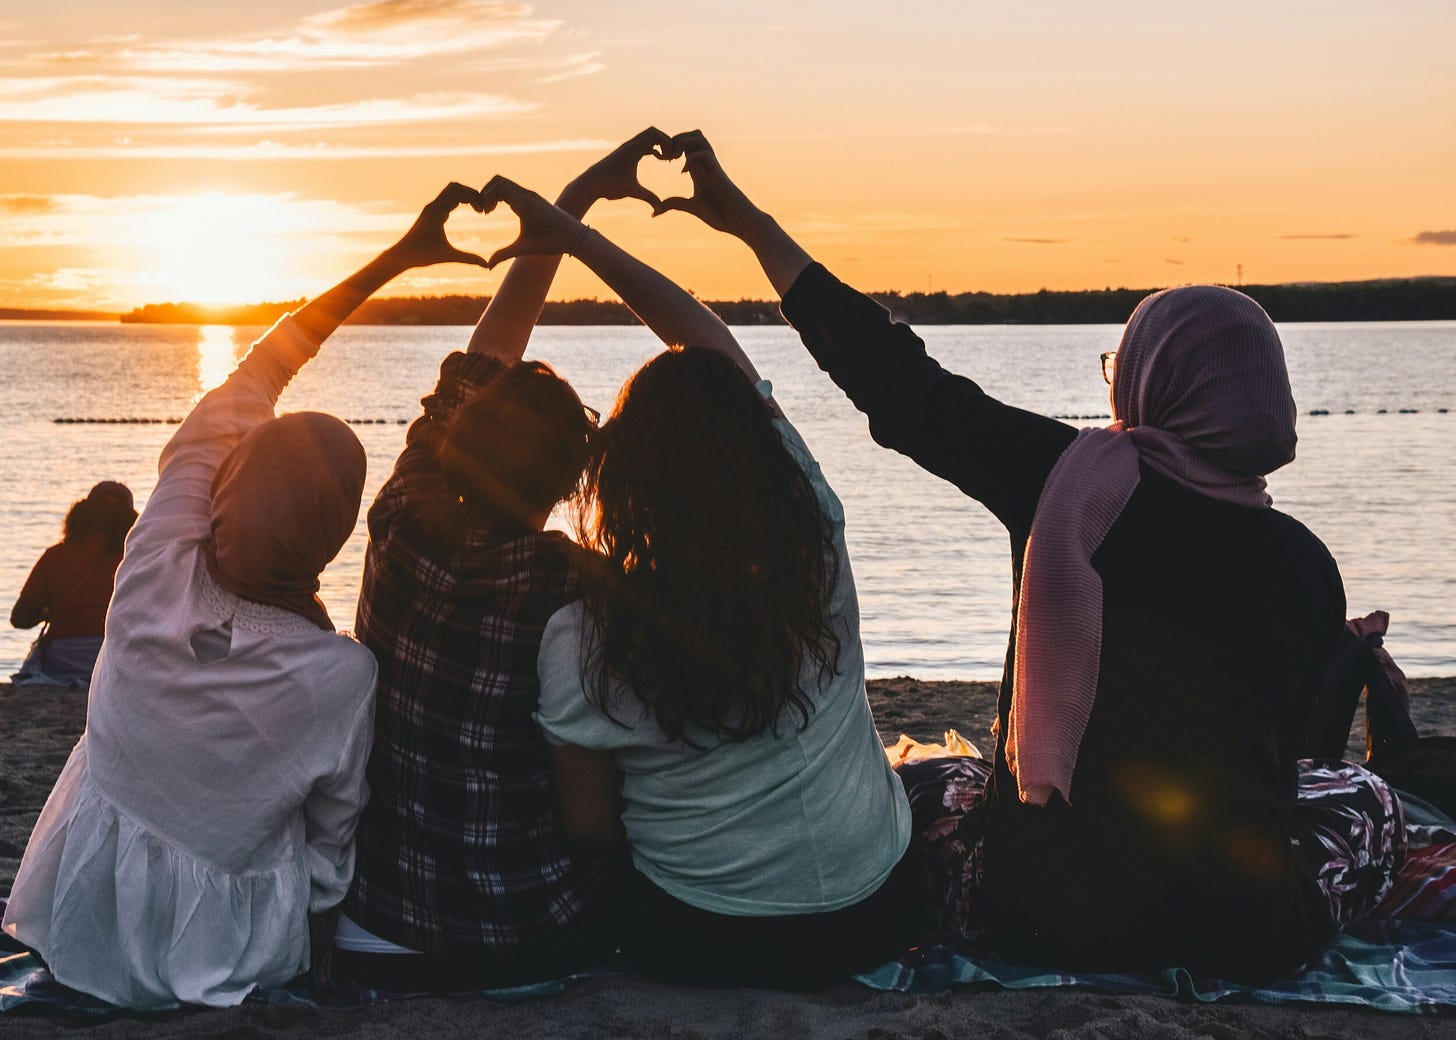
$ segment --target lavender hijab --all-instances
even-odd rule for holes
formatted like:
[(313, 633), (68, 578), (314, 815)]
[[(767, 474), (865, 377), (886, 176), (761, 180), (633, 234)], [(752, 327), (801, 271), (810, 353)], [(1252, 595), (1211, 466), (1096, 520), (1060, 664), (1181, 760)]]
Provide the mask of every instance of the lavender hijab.
[(300, 411), (264, 422), (250, 430), (220, 465), (212, 485), (212, 551), (209, 561), (212, 576), (222, 588), (247, 600), (282, 607), (331, 632), (334, 626), (317, 594), (320, 573), (345, 544), (357, 521), (366, 470), (365, 451), (353, 432), (339, 419), (320, 413)]
[(1257, 303), (1238, 291), (1210, 285), (1168, 289), (1145, 298), (1128, 321), (1117, 354), (1112, 391), (1114, 422), (1104, 429), (1083, 429), (1052, 468), (1038, 502), (1024, 558), (1016, 627), (1015, 679), (1005, 752), (1023, 802), (1045, 806), (1055, 791), (1070, 803), (1071, 780), (1097, 689), (1101, 650), (1103, 588), (1091, 559), (1139, 483), (1139, 463), (1200, 494), (1253, 509), (1271, 506), (1263, 476), (1293, 460), (1295, 449), (1295, 409), (1281, 343), (1272, 321)]

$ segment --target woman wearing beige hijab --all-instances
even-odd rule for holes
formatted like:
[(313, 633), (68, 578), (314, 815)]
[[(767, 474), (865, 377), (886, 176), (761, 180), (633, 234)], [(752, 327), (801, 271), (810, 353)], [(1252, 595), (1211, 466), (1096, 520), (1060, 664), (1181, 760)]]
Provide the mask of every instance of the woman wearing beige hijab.
[(366, 797), (364, 767), (372, 735), (373, 657), (353, 639), (337, 634), (317, 594), (320, 573), (355, 528), (365, 474), (365, 451), (345, 423), (317, 412), (274, 417), (274, 404), (288, 381), (357, 305), (403, 270), (440, 262), (485, 263), (448, 245), (443, 222), (457, 204), (475, 202), (476, 192), (453, 184), (431, 203), (406, 236), (359, 272), (270, 329), (222, 386), (205, 395), (162, 452), (158, 482), (127, 544), (91, 689), (87, 724), (38, 821), (17, 874), (3, 930), (40, 953), (58, 981), (119, 1005), (155, 1007), (178, 1003), (235, 1005), (256, 985), (280, 985), (309, 967), (309, 917), (339, 902), (353, 873), (353, 829)]

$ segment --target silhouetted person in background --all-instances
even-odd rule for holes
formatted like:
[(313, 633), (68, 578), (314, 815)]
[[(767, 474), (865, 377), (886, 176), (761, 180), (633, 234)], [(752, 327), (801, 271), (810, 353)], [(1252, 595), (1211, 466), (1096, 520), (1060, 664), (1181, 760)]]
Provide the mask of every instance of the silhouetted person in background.
[(61, 541), (47, 549), (34, 566), (11, 612), (11, 626), (22, 629), (44, 626), (20, 670), (12, 678), (17, 685), (60, 685), (86, 689), (104, 636), (106, 612), (111, 599), (115, 575), (122, 558), (125, 538), (137, 518), (131, 491), (121, 483), (104, 480), (93, 487), (87, 497), (72, 504), (65, 517)]

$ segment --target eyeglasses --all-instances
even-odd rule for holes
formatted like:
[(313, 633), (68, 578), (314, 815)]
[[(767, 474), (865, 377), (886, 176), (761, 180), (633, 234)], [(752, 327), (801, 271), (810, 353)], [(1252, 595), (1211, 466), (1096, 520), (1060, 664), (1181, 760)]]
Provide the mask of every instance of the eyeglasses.
[(1117, 351), (1108, 351), (1100, 354), (1101, 372), (1105, 382), (1110, 385), (1112, 384), (1115, 371), (1115, 366)]

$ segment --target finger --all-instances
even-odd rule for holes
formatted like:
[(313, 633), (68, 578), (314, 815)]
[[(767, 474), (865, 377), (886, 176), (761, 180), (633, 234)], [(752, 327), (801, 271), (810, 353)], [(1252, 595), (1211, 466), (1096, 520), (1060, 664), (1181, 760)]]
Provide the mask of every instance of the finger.
[(509, 203), (511, 199), (518, 197), (525, 190), (519, 185), (502, 175), (496, 175), (491, 178), (480, 192), (483, 200), (505, 201)]
[(519, 238), (511, 243), (495, 251), (486, 262), (487, 269), (492, 269), (501, 262), (513, 259), (521, 255), (521, 242)]
[(481, 188), (478, 194), (479, 203), (478, 211), (483, 214), (488, 214), (494, 210), (501, 200), (496, 183), (499, 178), (494, 177)]
[(711, 147), (701, 130), (692, 130), (677, 134), (672, 139), (680, 155), (681, 154), (705, 150), (711, 152)]
[(499, 204), (503, 202), (518, 214), (521, 209), (521, 204), (534, 194), (513, 181), (497, 174), (482, 189), (479, 196), (482, 206), (481, 213), (489, 213)]
[(645, 202), (655, 210), (661, 205), (661, 198), (638, 182), (628, 189), (625, 197), (633, 198)]
[(492, 264), (484, 258), (476, 254), (457, 249), (453, 249), (450, 259), (455, 262), (465, 263), (489, 269)]
[(497, 176), (487, 186), (487, 191), (483, 194), (503, 202), (519, 215), (530, 213), (544, 207), (553, 207), (542, 196), (506, 178)]
[(652, 153), (661, 159), (668, 157), (662, 153), (672, 147), (672, 138), (660, 129), (654, 126), (646, 129), (637, 135), (636, 141), (644, 154)]
[(662, 199), (654, 208), (654, 216), (671, 211), (677, 211), (687, 213), (694, 216), (701, 216), (697, 198), (687, 198), (679, 196)]
[(724, 171), (715, 154), (709, 149), (688, 152), (684, 162), (683, 171), (691, 176), (699, 174), (707, 174), (713, 176), (723, 176)]
[(451, 210), (462, 204), (477, 205), (480, 195), (473, 189), (458, 182), (449, 182), (432, 203), (431, 207), (447, 210)]

